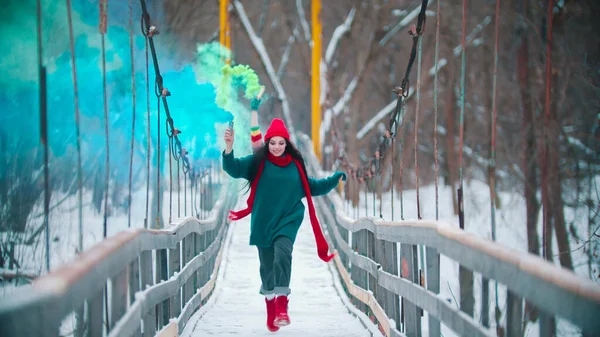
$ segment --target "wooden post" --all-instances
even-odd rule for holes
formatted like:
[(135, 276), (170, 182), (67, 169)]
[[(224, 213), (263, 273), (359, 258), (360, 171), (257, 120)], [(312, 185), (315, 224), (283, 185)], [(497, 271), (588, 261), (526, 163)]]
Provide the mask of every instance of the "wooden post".
[[(416, 260), (417, 256), (417, 245), (401, 244), (401, 276), (404, 278), (409, 280), (415, 284), (419, 284), (419, 280), (417, 271), (418, 269), (418, 264)], [(402, 304), (404, 311), (405, 319), (404, 321), (405, 331), (404, 331), (407, 336), (421, 337), (421, 321), (420, 310), (417, 306), (403, 298), (402, 300)]]
[[(180, 262), (180, 242), (178, 242), (175, 249), (169, 249), (169, 277), (173, 277), (175, 273), (181, 271)], [(172, 318), (178, 317), (181, 312), (182, 305), (181, 296), (181, 292), (177, 292), (174, 296), (170, 298), (170, 313)]]
[[(439, 294), (440, 288), (440, 256), (436, 249), (428, 247), (426, 247), (426, 277), (427, 289), (435, 294)], [(441, 336), (441, 332), (440, 321), (436, 318), (431, 315), (428, 316), (429, 324), (429, 336)]]
[[(148, 286), (153, 285), (152, 270), (152, 251), (143, 251), (140, 256), (141, 284), (142, 291)], [(154, 336), (156, 329), (156, 316), (155, 309), (151, 308), (147, 313), (143, 313), (143, 336), (146, 337)]]

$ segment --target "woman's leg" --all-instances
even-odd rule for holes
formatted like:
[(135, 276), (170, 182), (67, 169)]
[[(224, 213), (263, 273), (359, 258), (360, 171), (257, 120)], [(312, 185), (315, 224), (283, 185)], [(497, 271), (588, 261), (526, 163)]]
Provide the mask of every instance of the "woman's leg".
[(273, 240), (273, 245), (274, 255), (273, 266), (275, 293), (278, 296), (286, 296), (290, 294), (290, 287), (289, 289), (291, 274), (293, 245), (292, 240), (285, 236), (279, 236)]
[(275, 296), (274, 289), (275, 285), (274, 280), (273, 266), (274, 258), (274, 252), (273, 245), (269, 246), (271, 247), (265, 248), (258, 247), (260, 266), (259, 270), (262, 283), (260, 290), (261, 294), (265, 295), (265, 300), (267, 317), (266, 324), (269, 331), (274, 332), (278, 331), (280, 328), (274, 325), (275, 313)]
[(269, 299), (273, 298), (274, 296), (275, 281), (274, 276), (274, 251), (273, 245), (267, 248), (261, 247), (257, 247), (259, 256), (260, 266), (259, 270), (262, 283), (260, 289), (260, 293), (264, 295)]
[(291, 271), (293, 244), (292, 242), (288, 237), (280, 236), (275, 239), (273, 244), (274, 252), (274, 261), (273, 265), (274, 271), (274, 280), (275, 286), (274, 290), (276, 296), (274, 325), (280, 327), (290, 324), (290, 320), (287, 309), (288, 307), (288, 296), (290, 293), (289, 284), (290, 286)]

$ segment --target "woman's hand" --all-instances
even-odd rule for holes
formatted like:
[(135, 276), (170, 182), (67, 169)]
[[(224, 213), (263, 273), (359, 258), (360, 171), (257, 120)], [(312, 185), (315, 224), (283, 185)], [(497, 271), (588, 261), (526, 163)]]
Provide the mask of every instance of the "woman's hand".
[(224, 135), (224, 139), (226, 146), (226, 148), (225, 153), (228, 154), (232, 151), (234, 139), (234, 132), (232, 129), (228, 128), (227, 128)]

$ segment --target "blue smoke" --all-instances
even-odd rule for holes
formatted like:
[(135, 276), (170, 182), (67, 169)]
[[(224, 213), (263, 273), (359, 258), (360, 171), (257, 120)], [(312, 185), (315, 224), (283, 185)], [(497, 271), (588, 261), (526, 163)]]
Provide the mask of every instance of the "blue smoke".
[[(7, 55), (0, 60), (0, 84), (4, 89), (0, 91), (0, 153), (2, 160), (0, 177), (6, 177), (7, 162), (30, 155), (40, 148), (39, 88), (37, 66), (36, 0), (8, 0), (0, 16), (0, 46)], [(98, 30), (99, 12), (97, 1), (73, 0), (72, 10), (79, 100), (81, 144), (85, 175), (89, 175), (103, 163), (105, 147), (104, 115), (101, 37)], [(65, 1), (43, 1), (43, 57), (47, 72), (48, 140), (52, 160), (62, 160), (75, 163), (76, 127), (74, 108), (74, 89)], [(192, 66), (175, 69), (173, 61), (169, 59), (170, 51), (161, 48), (161, 42), (170, 38), (162, 33), (155, 38), (159, 64), (165, 85), (172, 94), (168, 99), (171, 116), (182, 133), (179, 137), (184, 148), (195, 150), (189, 156), (192, 164), (203, 158), (218, 156), (216, 125), (229, 121), (232, 117), (231, 113), (215, 106), (215, 89), (211, 84), (199, 82)], [(105, 38), (106, 72), (111, 174), (120, 183), (126, 183), (128, 175), (129, 152), (132, 128), (132, 80), (128, 26), (129, 16), (128, 1), (109, 1), (108, 30)], [(134, 170), (145, 167), (147, 137), (151, 138), (152, 146), (156, 148), (157, 134), (161, 132), (161, 146), (164, 155), (167, 148), (166, 119), (164, 107), (160, 107), (161, 129), (157, 128), (158, 109), (154, 83), (155, 75), (151, 56), (149, 56), (150, 112), (147, 111), (145, 44), (140, 28), (140, 1), (134, 1), (133, 9), (136, 104)], [(150, 136), (147, 132), (147, 113), (150, 117)]]

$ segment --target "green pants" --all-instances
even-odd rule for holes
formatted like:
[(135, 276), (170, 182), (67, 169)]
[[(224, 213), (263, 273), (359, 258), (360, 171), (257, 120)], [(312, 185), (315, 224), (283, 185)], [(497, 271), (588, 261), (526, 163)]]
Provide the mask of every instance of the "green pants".
[(292, 240), (285, 236), (278, 236), (273, 241), (270, 247), (257, 247), (260, 261), (260, 273), (262, 284), (259, 292), (264, 295), (274, 294), (287, 296), (291, 292), (289, 287), (290, 283), (293, 245)]

